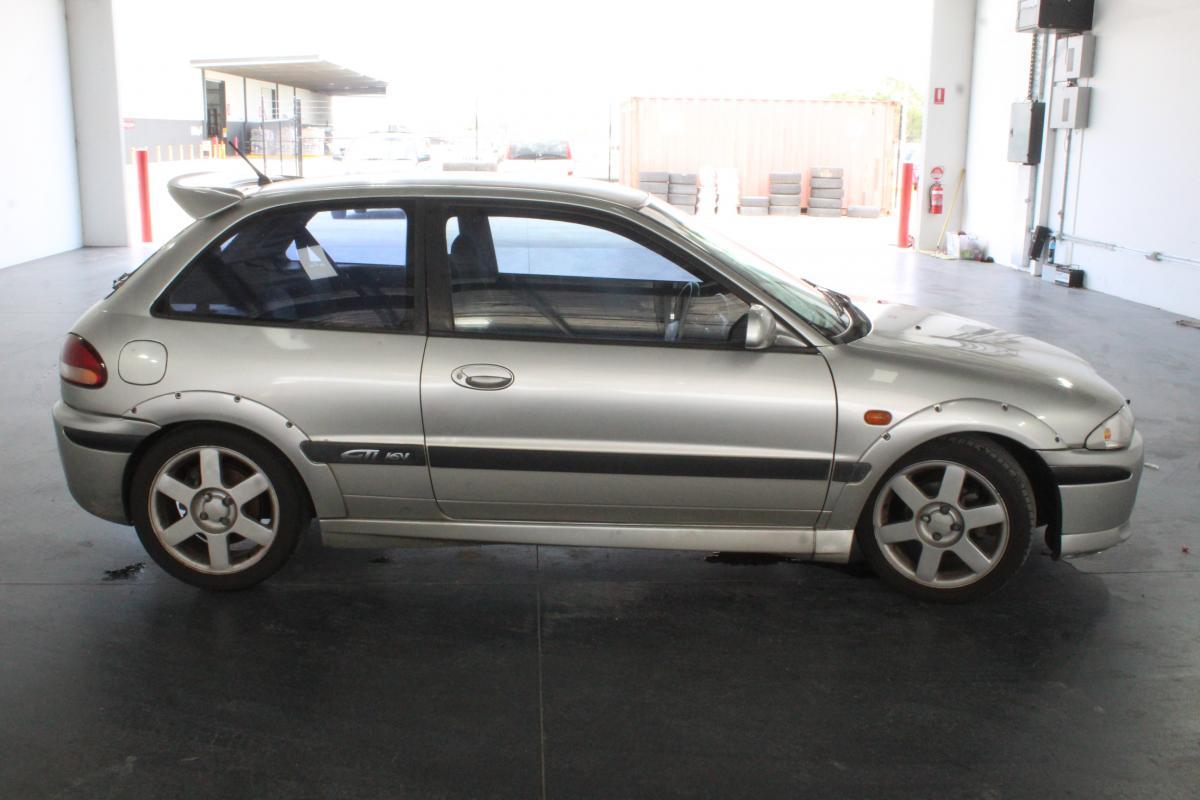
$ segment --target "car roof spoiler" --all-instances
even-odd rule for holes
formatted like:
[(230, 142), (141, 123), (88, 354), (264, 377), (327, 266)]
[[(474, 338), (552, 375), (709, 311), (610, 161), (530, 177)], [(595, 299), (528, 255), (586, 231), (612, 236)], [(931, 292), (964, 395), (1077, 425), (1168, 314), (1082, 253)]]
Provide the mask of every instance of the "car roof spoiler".
[(260, 185), (254, 180), (242, 180), (230, 182), (227, 177), (214, 173), (190, 173), (172, 178), (168, 183), (168, 193), (189, 216), (196, 220), (205, 219), (236, 205), (257, 191)]

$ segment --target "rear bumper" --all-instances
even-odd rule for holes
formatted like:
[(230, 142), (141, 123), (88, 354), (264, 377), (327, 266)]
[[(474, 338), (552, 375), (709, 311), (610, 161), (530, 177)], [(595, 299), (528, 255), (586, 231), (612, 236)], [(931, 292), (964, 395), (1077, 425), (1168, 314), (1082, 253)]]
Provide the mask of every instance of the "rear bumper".
[(124, 501), (124, 478), (131, 455), (141, 441), (157, 430), (158, 426), (145, 422), (78, 411), (59, 400), (55, 405), (52, 412), (60, 457), (69, 491), (77, 503), (87, 511), (103, 519), (122, 524), (130, 524)]
[(1129, 522), (1135, 503), (1143, 466), (1143, 439), (1136, 430), (1130, 447), (1119, 451), (1093, 451), (1083, 450), (1045, 451), (1041, 453), (1057, 478), (1061, 505), (1061, 528), (1059, 554), (1069, 557), (1099, 552), (1122, 542), (1131, 535)]

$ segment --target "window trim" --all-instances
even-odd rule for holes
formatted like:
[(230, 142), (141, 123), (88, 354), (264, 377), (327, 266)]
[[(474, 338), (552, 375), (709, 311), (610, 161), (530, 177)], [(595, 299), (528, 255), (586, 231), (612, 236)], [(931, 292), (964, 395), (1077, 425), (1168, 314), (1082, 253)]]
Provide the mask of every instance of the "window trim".
[[(158, 294), (150, 305), (149, 313), (152, 318), (189, 322), (334, 332), (424, 336), (428, 334), (428, 313), (425, 282), (424, 254), (428, 251), (424, 241), (426, 203), (418, 198), (406, 197), (375, 197), (358, 200), (307, 200), (275, 205), (255, 211), (239, 218), (210, 239), (187, 262)], [(346, 327), (325, 325), (301, 321), (271, 320), (196, 316), (164, 310), (169, 294), (185, 277), (201, 257), (213, 247), (227, 240), (266, 215), (302, 211), (310, 208), (316, 212), (342, 210), (400, 209), (405, 213), (407, 222), (405, 267), (412, 275), (412, 325), (406, 331), (388, 327)]]
[[(595, 227), (623, 237), (658, 254), (680, 268), (708, 281), (714, 282), (749, 306), (761, 302), (751, 294), (730, 281), (699, 259), (649, 230), (619, 216), (596, 209), (545, 202), (489, 198), (440, 198), (430, 203), (425, 219), (427, 223), (426, 250), (429, 337), (620, 346), (658, 347), (668, 349), (695, 349), (724, 351), (817, 353), (811, 345), (799, 346), (777, 344), (766, 350), (748, 351), (742, 346), (726, 343), (700, 342), (672, 342), (644, 339), (624, 339), (593, 336), (564, 337), (455, 330), (454, 325), (446, 224), (458, 209), (480, 209), (506, 216), (521, 216), (562, 221)], [(783, 332), (804, 341), (804, 337), (792, 331), (790, 324), (775, 317)]]

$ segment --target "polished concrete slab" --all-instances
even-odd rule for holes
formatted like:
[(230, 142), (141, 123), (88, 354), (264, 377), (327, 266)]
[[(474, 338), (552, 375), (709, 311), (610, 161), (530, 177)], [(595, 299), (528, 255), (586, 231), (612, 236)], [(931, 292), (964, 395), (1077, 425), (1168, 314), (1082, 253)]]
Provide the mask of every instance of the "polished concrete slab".
[(1108, 553), (1066, 564), (1036, 554), (1006, 590), (974, 606), (946, 608), (911, 603), (859, 569), (794, 564), (710, 562), (704, 554), (510, 546), (333, 552), (308, 539), (282, 574), (254, 591), (227, 596), (205, 595), (167, 577), (153, 565), (109, 574), (148, 560), (130, 530), (88, 517), (66, 496), (47, 412), (57, 394), (56, 353), (71, 323), (138, 255), (128, 250), (83, 250), (0, 271), (0, 622), (0, 797), (606, 797), (1112, 797), (1193, 798), (1200, 779), (1200, 438), (1190, 405), (1200, 393), (1199, 331), (1177, 327), (1173, 315), (1090, 292), (1061, 289), (998, 266), (937, 261), (865, 242), (849, 220), (746, 220), (721, 223), (757, 249), (838, 290), (947, 308), (1062, 345), (1089, 358), (1134, 400), (1149, 460), (1130, 542)]

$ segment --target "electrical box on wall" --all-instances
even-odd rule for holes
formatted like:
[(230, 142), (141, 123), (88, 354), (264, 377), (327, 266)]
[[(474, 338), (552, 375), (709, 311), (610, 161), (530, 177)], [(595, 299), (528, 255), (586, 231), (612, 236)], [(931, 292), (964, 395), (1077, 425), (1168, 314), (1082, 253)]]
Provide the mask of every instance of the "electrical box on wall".
[(1055, 82), (1061, 82), (1093, 77), (1095, 37), (1089, 32), (1060, 39), (1057, 44), (1054, 78)]
[(1087, 127), (1090, 103), (1090, 88), (1086, 87), (1064, 85), (1055, 85), (1052, 95), (1052, 103), (1050, 123), (1050, 129), (1079, 129)]
[(1045, 104), (1040, 102), (1019, 102), (1013, 104), (1011, 111), (1008, 156), (1008, 161), (1028, 165), (1039, 164), (1042, 146)]
[(1016, 30), (1020, 31), (1047, 30), (1086, 31), (1092, 29), (1094, 0), (1019, 0)]

